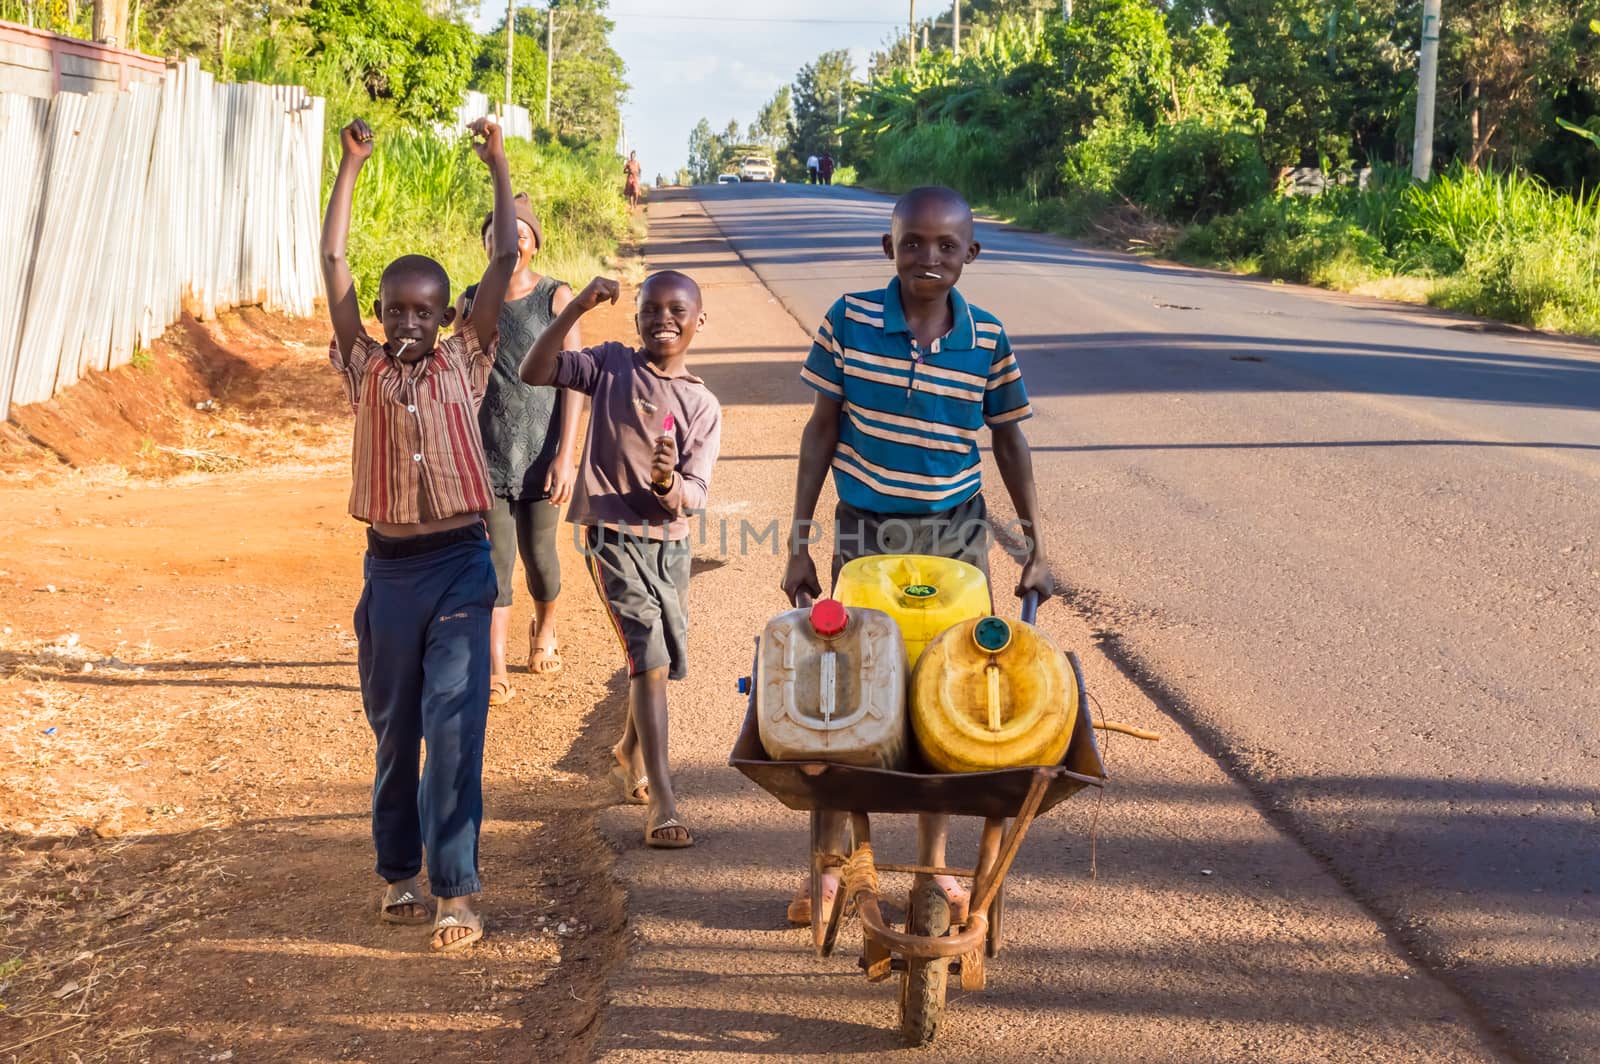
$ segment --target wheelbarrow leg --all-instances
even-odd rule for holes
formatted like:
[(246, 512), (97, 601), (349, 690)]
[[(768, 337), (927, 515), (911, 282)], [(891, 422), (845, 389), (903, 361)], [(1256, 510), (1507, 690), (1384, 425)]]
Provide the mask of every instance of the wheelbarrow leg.
[[(972, 890), (974, 900), (986, 895), (986, 887), (995, 874), (999, 861), (1006, 822), (1004, 818), (991, 818), (985, 820), (979, 848), (979, 857)], [(986, 957), (991, 958), (998, 956), (1002, 943), (1002, 931), (1001, 924), (1004, 907), (1004, 882), (996, 887), (987, 914), (989, 924), (985, 950)]]
[(843, 856), (839, 851), (849, 846), (840, 846), (836, 827), (842, 815), (825, 811), (814, 811), (810, 814), (811, 826), (811, 925), (816, 952), (819, 957), (829, 957), (835, 947), (846, 899), (842, 883), (837, 887), (831, 904), (825, 904), (823, 876), (830, 871), (837, 877)]

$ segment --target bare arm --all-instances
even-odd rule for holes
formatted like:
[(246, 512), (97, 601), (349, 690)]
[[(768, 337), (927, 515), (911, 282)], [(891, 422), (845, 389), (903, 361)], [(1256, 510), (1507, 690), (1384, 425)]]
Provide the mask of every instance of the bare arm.
[[(561, 506), (570, 500), (576, 477), (574, 462), (578, 449), (578, 439), (584, 400), (583, 392), (565, 388), (560, 395), (560, 424), (558, 444), (545, 487), (551, 505)], [(557, 289), (552, 298), (552, 309), (558, 314), (572, 302), (573, 294), (570, 287), (563, 285)], [(563, 342), (563, 350), (576, 351), (582, 348), (581, 329), (575, 324), (567, 333)]]
[[(562, 414), (559, 449), (559, 453), (565, 456), (569, 462), (576, 449), (582, 414), (583, 394), (568, 389), (562, 397)], [(552, 308), (558, 315), (573, 301), (574, 295), (570, 287), (563, 285), (555, 293), (552, 300)], [(583, 346), (580, 325), (575, 321), (565, 336), (562, 349), (572, 351), (581, 350)]]
[(563, 349), (574, 350), (579, 348), (563, 348), (568, 336), (575, 336), (578, 323), (583, 315), (603, 302), (615, 303), (620, 296), (620, 284), (608, 278), (596, 277), (577, 295), (560, 310), (555, 319), (541, 334), (524, 357), (519, 368), (519, 375), (526, 384), (540, 386), (549, 386), (555, 383), (558, 356)]
[(1028, 555), (1016, 592), (1020, 596), (1027, 590), (1037, 591), (1042, 598), (1048, 598), (1053, 592), (1043, 538), (1043, 528), (1038, 515), (1036, 490), (1030, 449), (1019, 422), (1012, 422), (991, 428), (994, 458), (1015, 510), (1023, 525), (1023, 532), (1027, 541)]
[(490, 170), (494, 196), (492, 232), (492, 250), (489, 263), (479, 283), (469, 324), (476, 329), (480, 348), (486, 350), (498, 331), (499, 313), (518, 260), (518, 237), (509, 170), (500, 129), (496, 124), (486, 119), (479, 119), (469, 127), (474, 135), (474, 149)]
[(818, 393), (814, 399), (813, 411), (802, 433), (792, 520), (788, 538), (789, 558), (782, 586), (787, 597), (794, 603), (802, 592), (814, 598), (821, 594), (820, 582), (810, 553), (811, 527), (817, 503), (838, 443), (842, 405), (840, 400)]
[(365, 331), (347, 256), (347, 245), (354, 190), (360, 169), (372, 152), (372, 132), (364, 121), (357, 119), (341, 131), (342, 157), (330, 197), (321, 238), (321, 259), (328, 307), (341, 359), (348, 363), (356, 341)]

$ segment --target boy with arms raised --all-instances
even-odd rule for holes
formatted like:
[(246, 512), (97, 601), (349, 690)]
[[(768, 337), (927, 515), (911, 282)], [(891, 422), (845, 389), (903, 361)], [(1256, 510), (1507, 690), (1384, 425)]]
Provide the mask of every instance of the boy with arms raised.
[(650, 805), (643, 841), (650, 847), (672, 849), (693, 846), (693, 833), (679, 820), (668, 760), (667, 679), (684, 679), (687, 667), (687, 599), (690, 570), (689, 513), (704, 509), (720, 442), (720, 406), (710, 390), (686, 368), (686, 352), (705, 320), (700, 289), (691, 278), (674, 270), (652, 274), (638, 290), (635, 320), (643, 349), (612, 342), (579, 351), (561, 351), (561, 343), (587, 311), (620, 297), (618, 282), (596, 277), (538, 338), (520, 366), (524, 383), (572, 389), (592, 396), (591, 417), (582, 465), (568, 519), (583, 528), (589, 568), (622, 642), (630, 673), (629, 711), (613, 774), (624, 802)]
[[(860, 556), (885, 553), (937, 555), (966, 561), (988, 574), (989, 521), (980, 482), (979, 429), (990, 428), (994, 457), (1029, 544), (1016, 594), (1033, 590), (1048, 598), (1051, 586), (1038, 517), (1030, 451), (1019, 425), (1032, 411), (1003, 327), (997, 318), (968, 303), (954, 285), (980, 251), (969, 205), (947, 187), (921, 187), (900, 197), (881, 245), (897, 274), (885, 289), (844, 296), (827, 312), (801, 373), (817, 395), (801, 441), (789, 559), (782, 586), (790, 600), (822, 593), (807, 534), (830, 465), (839, 499), (834, 522), (833, 581), (846, 563)], [(919, 819), (920, 864), (943, 866), (947, 817), (923, 814)], [(965, 920), (967, 893), (952, 877), (936, 877), (952, 902), (952, 921)], [(811, 918), (809, 884), (788, 907), (790, 920), (804, 925)], [(837, 852), (843, 852), (844, 817), (832, 814), (824, 824)], [(838, 880), (828, 876), (823, 896), (831, 900)]]
[(482, 813), (481, 768), (489, 689), (489, 624), (497, 588), (483, 517), (492, 502), (476, 413), (494, 357), (499, 311), (517, 260), (517, 231), (507, 162), (499, 128), (484, 119), (472, 124), (475, 150), (491, 172), (495, 208), (493, 254), (477, 290), (477, 312), (469, 326), (440, 341), (437, 332), (454, 319), (448, 276), (438, 262), (420, 255), (403, 255), (384, 269), (374, 310), (385, 334), (382, 345), (366, 334), (346, 254), (352, 200), (359, 170), (372, 151), (372, 130), (358, 119), (341, 132), (342, 155), (322, 234), (323, 271), (334, 334), (329, 360), (342, 375), (355, 418), (350, 514), (369, 525), (363, 591), (354, 618), (363, 704), (377, 744), (371, 821), (379, 874), (389, 883), (378, 908), (383, 921), (410, 925), (430, 922), (416, 877), (426, 856), (430, 891), (439, 901), (430, 946), (435, 952), (465, 948), (482, 937), (483, 925), (470, 900), (479, 892), (478, 839)]

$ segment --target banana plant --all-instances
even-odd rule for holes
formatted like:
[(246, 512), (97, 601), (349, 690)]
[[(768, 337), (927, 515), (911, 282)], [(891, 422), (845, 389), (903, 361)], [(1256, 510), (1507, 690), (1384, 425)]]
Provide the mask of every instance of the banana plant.
[(1561, 118), (1557, 118), (1556, 122), (1559, 127), (1588, 141), (1600, 151), (1600, 134), (1589, 128), (1581, 126)]

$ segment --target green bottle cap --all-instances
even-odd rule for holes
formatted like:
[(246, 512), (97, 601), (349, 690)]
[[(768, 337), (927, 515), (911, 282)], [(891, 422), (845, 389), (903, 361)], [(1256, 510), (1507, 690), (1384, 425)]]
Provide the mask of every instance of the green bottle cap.
[(986, 653), (995, 654), (1005, 650), (1011, 642), (1012, 634), (1009, 624), (999, 617), (990, 616), (980, 619), (973, 629), (973, 639), (977, 646)]
[(902, 590), (905, 595), (912, 598), (928, 598), (937, 595), (937, 588), (929, 585), (921, 584), (906, 585)]

